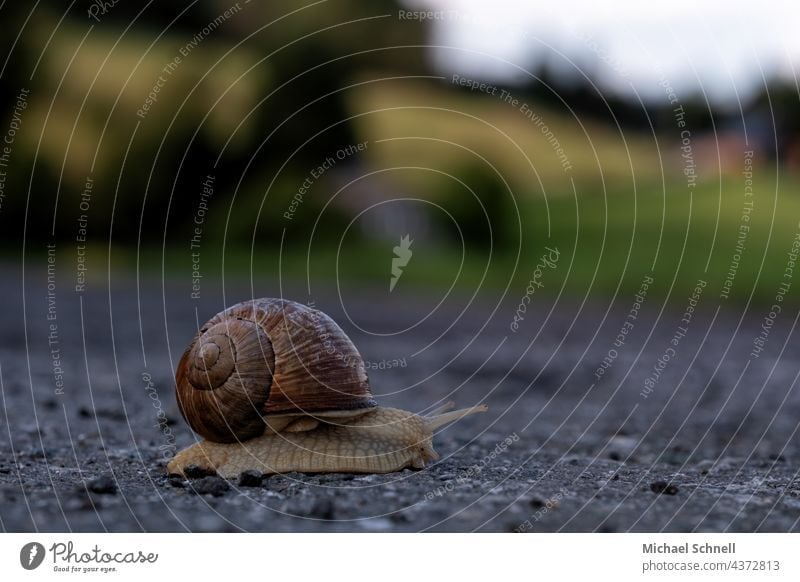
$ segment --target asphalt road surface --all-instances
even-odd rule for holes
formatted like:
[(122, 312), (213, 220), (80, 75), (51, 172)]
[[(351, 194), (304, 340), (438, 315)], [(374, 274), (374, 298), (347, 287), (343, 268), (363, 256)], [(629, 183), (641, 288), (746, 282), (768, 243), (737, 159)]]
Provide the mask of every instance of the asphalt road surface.
[[(687, 321), (681, 295), (666, 308), (657, 298), (618, 297), (611, 303), (539, 296), (511, 329), (523, 289), (504, 298), (457, 296), (441, 297), (378, 289), (282, 289), (276, 283), (204, 284), (200, 300), (191, 299), (188, 285), (123, 277), (90, 281), (77, 293), (70, 272), (47, 279), (47, 269), (38, 263), (25, 274), (10, 266), (1, 272), (0, 369), (4, 415), (0, 419), (0, 527), (6, 531), (650, 531), (800, 531), (800, 452), (798, 444), (800, 344), (791, 336), (797, 311), (787, 307), (772, 322), (757, 358), (752, 355), (769, 309), (727, 306), (712, 289), (705, 290)], [(236, 482), (203, 475), (187, 479), (166, 476), (166, 459), (196, 439), (180, 416), (174, 400), (174, 365), (199, 325), (223, 307), (256, 294), (311, 301), (341, 323), (369, 363), (372, 386), (380, 404), (422, 412), (453, 398), (461, 407), (486, 402), (491, 410), (447, 427), (434, 440), (442, 459), (423, 470), (383, 475), (322, 474), (246, 475)]]

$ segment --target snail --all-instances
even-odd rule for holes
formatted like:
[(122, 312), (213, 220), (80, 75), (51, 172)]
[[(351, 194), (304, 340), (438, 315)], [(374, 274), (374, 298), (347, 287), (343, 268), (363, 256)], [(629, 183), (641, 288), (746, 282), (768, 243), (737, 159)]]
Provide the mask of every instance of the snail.
[(425, 416), (397, 409), (377, 406), (371, 392), (364, 362), (350, 339), (329, 316), (308, 306), (288, 300), (265, 298), (238, 303), (213, 317), (200, 329), (182, 357), (176, 370), (176, 393), (178, 406), (186, 422), (205, 439), (176, 454), (166, 467), (169, 474), (183, 475), (190, 465), (229, 478), (251, 469), (266, 474), (294, 471), (307, 473), (326, 472), (387, 473), (408, 468), (423, 469), (428, 461), (439, 459), (432, 443), (434, 432), (445, 424), (487, 409), (485, 404), (454, 411), (452, 402)]

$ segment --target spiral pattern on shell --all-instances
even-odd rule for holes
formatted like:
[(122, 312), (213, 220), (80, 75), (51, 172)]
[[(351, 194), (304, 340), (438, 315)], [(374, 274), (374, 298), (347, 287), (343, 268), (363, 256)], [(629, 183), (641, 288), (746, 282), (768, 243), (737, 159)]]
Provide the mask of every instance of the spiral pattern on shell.
[(322, 312), (292, 301), (265, 298), (240, 303), (218, 314), (203, 326), (183, 355), (176, 371), (176, 386), (178, 405), (184, 417), (195, 432), (214, 442), (235, 442), (260, 436), (265, 430), (264, 416), (306, 413), (312, 415), (375, 407), (362, 358), (350, 340), (334, 321)]

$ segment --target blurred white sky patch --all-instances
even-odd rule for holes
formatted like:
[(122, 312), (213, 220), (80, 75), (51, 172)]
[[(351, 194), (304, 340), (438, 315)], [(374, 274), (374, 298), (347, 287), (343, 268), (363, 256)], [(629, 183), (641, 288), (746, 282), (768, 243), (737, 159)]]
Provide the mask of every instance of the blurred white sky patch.
[(800, 61), (800, 0), (754, 2), (747, 0), (557, 0), (545, 3), (528, 0), (402, 0), (412, 10), (436, 10), (431, 43), (468, 50), (434, 49), (433, 57), (438, 68), (447, 73), (458, 73), (495, 81), (514, 81), (526, 75), (517, 66), (535, 73), (544, 64), (566, 81), (580, 78), (581, 71), (597, 83), (602, 90), (633, 97), (636, 91), (644, 101), (663, 100), (665, 90), (658, 84), (665, 76), (681, 98), (704, 92), (713, 104), (736, 107), (738, 97), (744, 104), (769, 81), (777, 77), (796, 83)]

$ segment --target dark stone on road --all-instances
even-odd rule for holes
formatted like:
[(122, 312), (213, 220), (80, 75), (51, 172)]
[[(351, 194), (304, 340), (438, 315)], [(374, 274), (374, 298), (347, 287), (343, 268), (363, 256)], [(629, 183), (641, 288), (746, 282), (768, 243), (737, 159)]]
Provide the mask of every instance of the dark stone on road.
[(212, 495), (216, 497), (224, 495), (230, 488), (228, 482), (220, 477), (216, 476), (209, 476), (193, 481), (190, 485), (198, 495)]
[(260, 487), (263, 481), (263, 475), (261, 472), (253, 470), (249, 470), (241, 473), (238, 481), (238, 485), (242, 487)]
[(680, 491), (677, 485), (663, 481), (656, 481), (650, 484), (650, 488), (654, 493), (668, 495), (675, 495)]
[(173, 487), (181, 488), (185, 488), (187, 485), (187, 481), (179, 476), (170, 476), (168, 480), (169, 485)]
[(200, 479), (206, 477), (213, 476), (216, 474), (215, 471), (204, 468), (199, 467), (195, 465), (190, 465), (184, 469), (184, 475), (189, 479)]
[(117, 491), (117, 484), (111, 476), (104, 475), (94, 479), (87, 483), (87, 488), (93, 493), (114, 495)]

